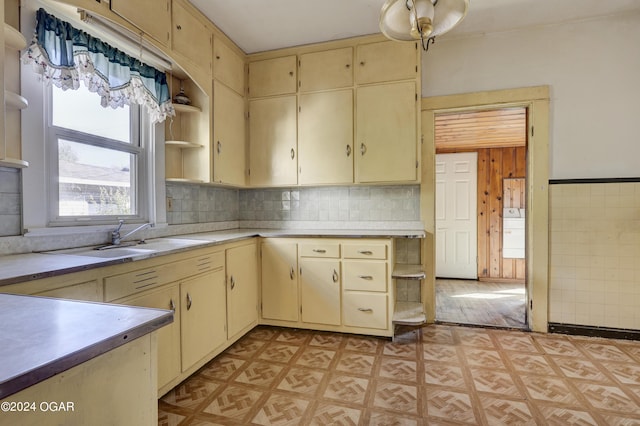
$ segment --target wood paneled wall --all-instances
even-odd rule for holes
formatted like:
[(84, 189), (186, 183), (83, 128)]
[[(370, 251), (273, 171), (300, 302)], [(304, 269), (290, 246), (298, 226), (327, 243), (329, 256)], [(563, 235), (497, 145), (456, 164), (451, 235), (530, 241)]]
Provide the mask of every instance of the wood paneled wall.
[[(437, 149), (436, 153), (463, 152), (474, 151), (478, 153), (478, 208), (477, 212), (478, 226), (478, 276), (480, 280), (491, 281), (502, 281), (525, 282), (525, 259), (502, 259), (502, 216), (504, 207), (514, 207), (525, 208), (525, 188), (524, 179), (526, 175), (526, 146), (519, 147), (470, 149)], [(508, 186), (509, 199), (505, 200), (504, 179), (522, 178), (522, 184)]]

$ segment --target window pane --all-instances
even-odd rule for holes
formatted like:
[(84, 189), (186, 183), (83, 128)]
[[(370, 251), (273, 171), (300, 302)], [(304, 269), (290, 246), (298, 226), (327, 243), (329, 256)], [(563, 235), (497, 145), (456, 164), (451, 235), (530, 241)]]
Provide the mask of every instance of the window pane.
[(134, 187), (136, 155), (110, 149), (59, 139), (58, 144), (59, 192), (59, 216), (91, 216), (114, 215), (131, 215), (136, 214), (135, 192)]
[(114, 109), (110, 107), (105, 108), (101, 106), (99, 94), (90, 92), (82, 83), (77, 90), (63, 90), (54, 86), (52, 88), (53, 106), (52, 125), (125, 142), (130, 144), (130, 106)]

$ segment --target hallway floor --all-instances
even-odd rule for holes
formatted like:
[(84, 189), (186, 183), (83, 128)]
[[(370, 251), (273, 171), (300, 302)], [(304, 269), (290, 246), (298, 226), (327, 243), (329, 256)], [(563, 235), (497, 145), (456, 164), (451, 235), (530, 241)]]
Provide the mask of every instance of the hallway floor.
[(455, 425), (640, 425), (640, 342), (441, 325), (430, 325), (416, 330), (401, 330), (395, 343), (387, 339), (261, 326), (256, 328), (159, 401), (159, 425)]
[(436, 321), (448, 323), (504, 327), (526, 329), (525, 312), (525, 284), (480, 282), (475, 280), (449, 279), (438, 279), (436, 281)]

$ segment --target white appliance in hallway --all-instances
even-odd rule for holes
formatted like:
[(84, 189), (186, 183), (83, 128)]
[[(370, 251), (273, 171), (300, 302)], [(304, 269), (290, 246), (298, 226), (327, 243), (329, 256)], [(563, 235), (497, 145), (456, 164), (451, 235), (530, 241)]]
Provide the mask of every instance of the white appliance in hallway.
[(453, 278), (477, 279), (477, 152), (466, 153), (436, 154), (436, 277)]
[(504, 208), (503, 213), (503, 258), (508, 258), (525, 259), (525, 209), (519, 208)]

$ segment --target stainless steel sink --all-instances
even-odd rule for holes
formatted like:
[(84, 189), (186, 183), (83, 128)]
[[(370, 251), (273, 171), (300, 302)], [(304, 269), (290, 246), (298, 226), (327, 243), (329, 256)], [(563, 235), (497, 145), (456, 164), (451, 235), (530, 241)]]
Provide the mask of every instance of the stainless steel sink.
[(116, 247), (105, 250), (99, 250), (85, 247), (76, 249), (60, 250), (48, 253), (79, 256), (112, 259), (119, 258), (134, 257), (148, 255), (154, 253), (154, 250), (134, 247)]
[(157, 238), (142, 242), (135, 246), (136, 249), (140, 248), (141, 249), (151, 250), (159, 252), (179, 249), (182, 248), (200, 245), (202, 245), (203, 241), (189, 239), (173, 238)]
[(129, 258), (143, 257), (193, 246), (202, 245), (204, 241), (175, 238), (157, 238), (141, 242), (126, 242), (118, 246), (110, 245), (104, 245), (92, 248), (88, 247), (52, 251), (47, 253), (108, 259)]

